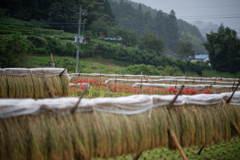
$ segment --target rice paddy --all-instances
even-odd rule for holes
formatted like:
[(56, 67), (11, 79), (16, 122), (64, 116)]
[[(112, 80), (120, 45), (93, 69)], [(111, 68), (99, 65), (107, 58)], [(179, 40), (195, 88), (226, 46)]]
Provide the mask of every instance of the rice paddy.
[[(49, 159), (54, 160), (69, 159), (74, 160), (78, 159), (91, 158), (95, 160), (110, 159), (108, 160), (132, 159), (139, 152), (144, 151), (140, 157), (139, 160), (172, 159), (181, 159), (174, 143), (167, 130), (167, 126), (171, 127), (184, 151), (189, 159), (240, 159), (240, 141), (235, 129), (240, 130), (240, 108), (236, 105), (222, 103), (218, 97), (219, 102), (211, 104), (207, 104), (215, 99), (207, 100), (208, 96), (204, 99), (189, 101), (193, 95), (213, 94), (213, 89), (207, 87), (201, 90), (197, 90), (190, 88), (186, 88), (180, 93), (189, 97), (181, 98), (177, 100), (175, 105), (167, 106), (178, 90), (177, 85), (169, 87), (153, 87), (141, 84), (141, 87), (132, 87), (135, 83), (131, 82), (127, 86), (124, 82), (118, 83), (116, 81), (105, 83), (112, 75), (106, 77), (103, 75), (81, 75), (73, 76), (70, 83), (73, 84), (81, 83), (78, 85), (69, 87), (69, 82), (67, 76), (58, 76), (48, 77), (49, 84), (55, 91), (56, 95), (64, 96), (79, 97), (85, 86), (88, 85), (89, 89), (84, 96), (87, 100), (95, 102), (93, 109), (86, 112), (78, 112), (73, 115), (69, 114), (58, 114), (66, 112), (63, 108), (59, 108), (60, 112), (41, 102), (40, 111), (37, 115), (24, 115), (0, 119), (0, 159), (12, 160), (17, 159)], [(6, 91), (1, 91), (0, 96), (5, 97), (14, 98), (29, 97), (37, 99), (49, 97), (45, 86), (43, 77), (33, 76), (18, 76), (0, 75), (1, 82), (0, 89), (6, 89)], [(128, 100), (121, 102), (121, 100), (101, 102), (97, 97), (115, 97), (132, 96), (145, 93), (145, 97), (153, 95), (151, 103), (155, 106), (150, 110), (133, 115), (121, 114), (113, 114), (114, 112), (125, 111), (134, 111), (135, 108), (141, 109), (141, 102), (134, 104), (127, 104)], [(231, 92), (234, 86), (227, 89), (216, 89), (217, 93), (221, 93), (225, 91)], [(206, 146), (200, 155), (196, 154), (199, 149), (202, 145)], [(156, 95), (168, 95), (172, 97), (159, 97)], [(181, 104), (180, 101), (185, 101), (188, 103)], [(91, 103), (87, 104), (85, 107), (90, 107)], [(151, 82), (151, 78), (145, 81)], [(206, 105), (200, 103), (206, 101)], [(228, 82), (233, 84), (232, 79)], [(108, 114), (107, 111), (114, 111)]]

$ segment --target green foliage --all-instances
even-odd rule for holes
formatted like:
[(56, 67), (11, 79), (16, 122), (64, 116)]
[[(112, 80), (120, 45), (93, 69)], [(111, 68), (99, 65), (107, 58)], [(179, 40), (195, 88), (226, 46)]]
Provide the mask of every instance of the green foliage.
[(13, 34), (6, 38), (0, 41), (0, 66), (1, 68), (5, 67), (13, 67), (26, 66), (25, 61), (26, 63), (26, 54), (28, 51), (27, 45), (20, 33), (16, 33), (18, 34)]
[(0, 8), (0, 18), (5, 18), (6, 16), (7, 9)]
[(122, 39), (121, 45), (122, 44), (126, 46), (133, 46), (137, 44), (137, 36), (135, 31), (126, 30), (126, 29), (120, 26), (115, 26), (118, 28), (122, 28), (120, 29), (112, 30), (109, 32), (109, 36), (112, 37), (121, 37)]
[(35, 28), (33, 30), (33, 34), (35, 35), (40, 34), (44, 34), (59, 35), (64, 35), (64, 31), (63, 30), (59, 30), (47, 29)]
[(145, 50), (149, 52), (155, 52), (160, 53), (164, 51), (164, 49), (165, 49), (163, 40), (160, 37), (156, 37), (156, 36), (157, 35), (152, 32), (146, 32), (146, 34), (145, 32), (141, 38), (139, 38), (139, 42), (138, 46), (140, 50)]
[(205, 50), (204, 46), (201, 45), (202, 41), (201, 39), (194, 35), (190, 34), (190, 32), (179, 32), (180, 39), (179, 37), (179, 39), (183, 41), (187, 41), (191, 43), (192, 43), (193, 47), (193, 48), (195, 51), (195, 53), (196, 55), (201, 54), (206, 54), (208, 53), (206, 49)]
[(195, 55), (195, 50), (193, 50), (192, 43), (191, 43), (187, 41), (183, 41), (179, 40), (177, 48), (177, 55), (178, 53), (181, 59), (189, 57), (189, 56), (194, 57)]
[(211, 33), (206, 35), (207, 37), (207, 42), (202, 43), (208, 51), (209, 52), (209, 56), (210, 62), (214, 70), (215, 69), (221, 72), (227, 72), (234, 73), (240, 70), (240, 63), (237, 61), (240, 56), (238, 53), (240, 49), (240, 39), (238, 39), (236, 30), (231, 30), (231, 29), (227, 27), (225, 28), (222, 24), (219, 28), (217, 33), (215, 33), (211, 32)]
[(175, 76), (182, 75), (182, 72), (178, 67), (166, 66), (164, 70), (163, 70), (165, 73), (166, 74), (169, 76)]
[(28, 36), (27, 39), (33, 43), (36, 47), (37, 48), (45, 48), (47, 44), (47, 40), (46, 39), (31, 35), (32, 36)]
[(199, 75), (202, 75), (201, 71), (205, 69), (210, 69), (210, 67), (203, 64), (195, 64), (177, 59), (171, 58), (161, 54), (157, 56), (157, 53), (153, 52), (142, 51), (136, 48), (124, 48), (120, 46), (114, 46), (103, 44), (98, 44), (95, 49), (95, 55), (100, 55), (105, 58), (113, 59), (123, 61), (130, 62), (136, 64), (141, 64), (152, 65), (156, 67), (161, 66), (165, 68), (165, 67), (169, 65), (170, 66), (179, 68), (184, 73), (188, 71), (195, 72)]
[(91, 26), (91, 28), (92, 26), (91, 31), (96, 33), (98, 35), (96, 36), (100, 36), (104, 37), (108, 36), (108, 32), (107, 28), (106, 30), (107, 26), (106, 22), (99, 19), (97, 20), (92, 22)]
[(237, 73), (235, 75), (228, 72), (219, 72), (215, 70), (203, 70), (202, 72), (202, 76), (205, 77), (218, 77), (216, 76), (220, 77), (229, 78), (240, 77)]
[(127, 73), (137, 75), (143, 74), (144, 75), (159, 75), (159, 71), (155, 66), (149, 65), (141, 64), (139, 65), (133, 65), (126, 68), (125, 69), (125, 73)]

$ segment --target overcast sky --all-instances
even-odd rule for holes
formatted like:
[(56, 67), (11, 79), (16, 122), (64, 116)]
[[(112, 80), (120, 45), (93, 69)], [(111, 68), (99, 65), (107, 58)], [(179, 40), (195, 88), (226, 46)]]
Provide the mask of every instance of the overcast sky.
[(226, 26), (227, 26), (235, 30), (240, 31), (240, 0), (132, 0), (130, 1), (141, 3), (146, 5), (149, 6), (154, 9), (161, 10), (164, 12), (169, 13), (172, 9), (175, 11), (177, 19), (182, 19), (188, 22), (200, 20), (204, 22), (213, 22), (213, 24), (218, 24), (219, 26), (222, 22), (226, 28)]

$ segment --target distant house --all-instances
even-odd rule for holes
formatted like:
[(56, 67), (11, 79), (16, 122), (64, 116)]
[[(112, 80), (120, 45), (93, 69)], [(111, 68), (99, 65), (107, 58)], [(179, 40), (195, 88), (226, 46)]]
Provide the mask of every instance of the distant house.
[(197, 60), (205, 62), (209, 61), (209, 55), (203, 54), (199, 54), (201, 55), (195, 55), (195, 57), (191, 57), (190, 55), (189, 59), (192, 60)]
[(102, 39), (101, 40), (113, 43), (120, 45), (122, 44), (122, 38), (118, 36), (116, 37), (118, 38), (109, 38), (111, 37)]

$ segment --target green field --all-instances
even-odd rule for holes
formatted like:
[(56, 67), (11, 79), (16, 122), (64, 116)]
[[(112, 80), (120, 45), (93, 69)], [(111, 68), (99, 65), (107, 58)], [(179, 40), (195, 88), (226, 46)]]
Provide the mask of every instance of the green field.
[[(126, 63), (124, 63), (114, 60), (109, 60), (101, 58), (96, 57), (94, 58), (89, 58), (86, 60), (80, 60), (79, 63), (79, 67), (81, 71), (81, 73), (120, 73), (122, 68), (121, 66), (115, 65), (122, 63), (121, 65), (129, 65)], [(66, 64), (70, 64), (68, 68), (68, 73), (74, 73), (75, 71), (75, 66), (76, 58), (68, 57), (64, 57), (54, 56), (54, 61), (57, 67), (65, 68), (68, 65)], [(48, 56), (41, 57), (37, 56), (29, 56), (29, 61), (31, 61), (33, 67), (51, 67), (50, 61)]]
[[(230, 141), (223, 142), (216, 144), (212, 144), (205, 147), (202, 151), (200, 155), (197, 155), (198, 152), (201, 147), (202, 146), (189, 148), (183, 148), (184, 152), (189, 160), (239, 160), (240, 158), (240, 139), (238, 138), (234, 138)], [(178, 150), (174, 150), (172, 151), (166, 148), (156, 148), (156, 149), (144, 151), (140, 157), (139, 156), (139, 160), (177, 160), (182, 159)], [(128, 154), (130, 155), (125, 155), (120, 157), (107, 159), (110, 160), (132, 160), (135, 155), (136, 154)], [(96, 160), (104, 160), (102, 159), (93, 159)]]

